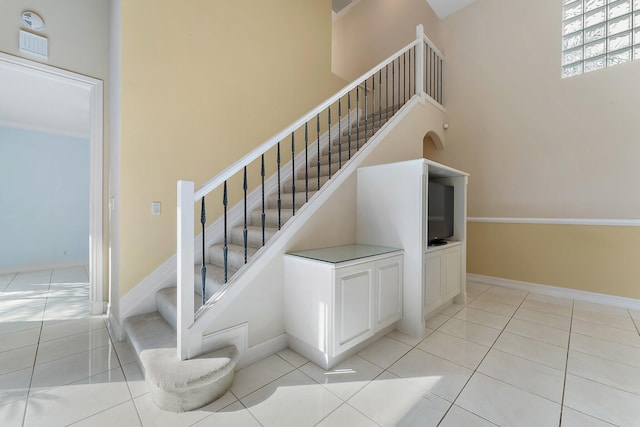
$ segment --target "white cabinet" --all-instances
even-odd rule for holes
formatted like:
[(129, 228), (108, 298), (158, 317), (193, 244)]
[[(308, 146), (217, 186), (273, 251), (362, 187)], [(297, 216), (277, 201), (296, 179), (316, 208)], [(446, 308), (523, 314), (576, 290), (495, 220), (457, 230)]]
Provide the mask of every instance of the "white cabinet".
[(298, 252), (285, 255), (285, 327), (291, 347), (317, 364), (328, 369), (354, 352), (369, 339), (374, 339), (402, 317), (403, 265), (402, 251), (397, 249), (364, 245), (350, 245), (340, 247)]
[(424, 258), (425, 283), (424, 284), (425, 288), (423, 304), (423, 311), (427, 317), (434, 313), (446, 302), (460, 294), (461, 286), (461, 266), (460, 262), (461, 256), (461, 249), (459, 244), (453, 243), (454, 247), (439, 247), (428, 251)]
[[(403, 288), (403, 316), (396, 326), (402, 332), (415, 336), (422, 336), (425, 330), (425, 321), (439, 310), (453, 298), (462, 303), (466, 298), (466, 195), (468, 174), (425, 159), (407, 161), (360, 168), (357, 172), (357, 202), (356, 241), (362, 244), (398, 247), (404, 249)], [(454, 188), (453, 201), (453, 236), (448, 238), (449, 244), (437, 248), (428, 246), (428, 190), (430, 181), (437, 182)]]

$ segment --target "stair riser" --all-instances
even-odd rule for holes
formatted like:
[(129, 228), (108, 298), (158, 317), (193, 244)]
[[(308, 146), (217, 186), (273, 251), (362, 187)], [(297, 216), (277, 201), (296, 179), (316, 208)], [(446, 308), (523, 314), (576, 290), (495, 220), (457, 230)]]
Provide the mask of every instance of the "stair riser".
[[(278, 217), (277, 212), (267, 212), (265, 215), (265, 227), (278, 228)], [(262, 214), (260, 210), (256, 210), (251, 213), (251, 225), (261, 227), (262, 224), (261, 219)], [(283, 225), (293, 216), (290, 210), (283, 211), (282, 209), (281, 214), (280, 224)]]
[[(245, 264), (244, 259), (244, 252), (243, 248), (237, 247), (233, 247), (228, 249), (228, 254), (227, 258), (228, 268), (235, 271), (241, 268)], [(208, 255), (209, 263), (224, 269), (224, 253), (222, 245), (212, 245), (209, 249)], [(247, 247), (247, 259), (250, 260), (255, 253), (255, 248)]]
[[(335, 162), (331, 164), (331, 175), (335, 174), (340, 168), (340, 164), (336, 162), (339, 159), (333, 157), (332, 153), (332, 160)], [(325, 176), (329, 176), (329, 165), (328, 164), (324, 165), (321, 165), (320, 170), (320, 175), (321, 177)], [(318, 171), (318, 167), (314, 167), (309, 169), (309, 178), (315, 178), (317, 181)], [(299, 174), (298, 178), (304, 178), (304, 172), (301, 177)], [(344, 164), (346, 162), (343, 162), (343, 166)]]
[[(317, 177), (308, 179), (309, 193), (309, 199), (312, 193), (318, 190), (318, 182)], [(305, 185), (305, 179), (304, 178), (300, 179), (296, 179), (296, 190), (299, 194), (300, 192), (304, 193)], [(283, 188), (283, 192), (290, 192), (291, 185), (289, 181), (284, 184)], [(324, 177), (321, 176), (320, 181), (320, 188), (329, 180), (328, 176)], [(304, 177), (304, 169), (301, 173), (302, 177)]]
[[(350, 158), (350, 154), (353, 158), (357, 151), (355, 145), (352, 147), (351, 154), (348, 150), (340, 152), (332, 149), (331, 154), (331, 164), (338, 163), (338, 165), (341, 158), (343, 166)], [(321, 166), (329, 164), (329, 157), (328, 153), (321, 156), (320, 161)], [(315, 162), (312, 166), (317, 169)]]
[[(260, 230), (251, 229), (247, 231), (247, 245), (256, 248), (262, 247), (262, 231)], [(231, 242), (237, 245), (244, 245), (244, 236), (242, 227), (234, 227), (231, 231), (230, 236)], [(276, 233), (271, 230), (265, 230), (265, 244)]]
[[(292, 200), (291, 193), (281, 193), (281, 210), (287, 209), (291, 210), (293, 206)], [(305, 196), (305, 192), (297, 192), (295, 198), (295, 204), (297, 210), (306, 203)], [(277, 194), (269, 197), (269, 209), (278, 209), (277, 199), (278, 201)], [(309, 192), (309, 198), (316, 193)]]

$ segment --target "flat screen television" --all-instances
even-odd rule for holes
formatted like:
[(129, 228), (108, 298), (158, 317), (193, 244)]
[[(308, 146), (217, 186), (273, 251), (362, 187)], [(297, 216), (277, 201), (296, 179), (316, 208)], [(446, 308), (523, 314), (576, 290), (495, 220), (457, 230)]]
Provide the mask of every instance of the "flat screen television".
[(436, 245), (447, 244), (443, 240), (453, 236), (454, 232), (454, 187), (445, 184), (429, 181), (428, 186), (428, 241), (429, 245)]

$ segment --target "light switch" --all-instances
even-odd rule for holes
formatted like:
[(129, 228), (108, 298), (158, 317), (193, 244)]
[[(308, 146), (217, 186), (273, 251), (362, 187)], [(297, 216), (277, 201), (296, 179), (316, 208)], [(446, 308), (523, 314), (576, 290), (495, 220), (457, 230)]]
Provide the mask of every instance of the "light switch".
[(157, 216), (161, 214), (161, 202), (160, 202), (155, 201), (151, 203), (151, 213), (153, 216)]

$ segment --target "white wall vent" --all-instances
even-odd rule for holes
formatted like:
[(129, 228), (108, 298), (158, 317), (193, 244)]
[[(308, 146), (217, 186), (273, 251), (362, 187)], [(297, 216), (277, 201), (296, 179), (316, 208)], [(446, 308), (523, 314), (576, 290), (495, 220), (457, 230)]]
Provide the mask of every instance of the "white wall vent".
[(20, 30), (19, 33), (19, 48), (20, 52), (31, 54), (39, 57), (44, 59), (48, 59), (48, 39), (44, 37), (30, 33), (26, 31)]

